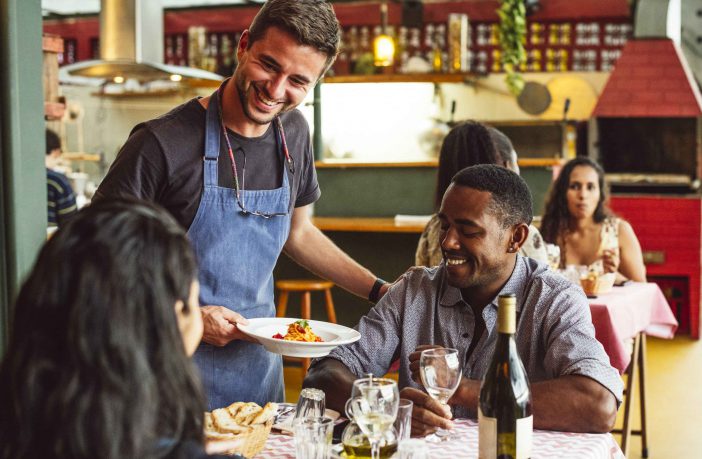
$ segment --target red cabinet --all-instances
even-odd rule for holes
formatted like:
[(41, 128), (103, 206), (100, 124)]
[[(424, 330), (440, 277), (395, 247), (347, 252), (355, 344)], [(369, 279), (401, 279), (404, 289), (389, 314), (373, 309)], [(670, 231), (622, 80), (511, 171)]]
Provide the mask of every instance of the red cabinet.
[(646, 262), (648, 280), (659, 283), (680, 323), (679, 333), (689, 331), (692, 338), (699, 339), (700, 284), (702, 251), (702, 198), (698, 196), (684, 197), (656, 196), (617, 196), (611, 198), (610, 205), (613, 211), (631, 224), (641, 244)]

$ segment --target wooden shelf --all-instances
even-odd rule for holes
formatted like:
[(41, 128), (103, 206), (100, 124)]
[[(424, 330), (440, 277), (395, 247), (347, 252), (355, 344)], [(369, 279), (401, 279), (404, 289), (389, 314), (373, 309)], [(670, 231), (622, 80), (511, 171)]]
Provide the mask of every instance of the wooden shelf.
[(425, 74), (388, 74), (366, 75), (346, 75), (326, 77), (321, 81), (324, 83), (463, 83), (474, 80), (478, 75), (470, 73), (442, 74), (427, 73)]
[[(335, 169), (358, 168), (410, 168), (414, 167), (421, 168), (433, 168), (438, 167), (438, 159), (430, 159), (425, 161), (407, 162), (370, 162), (356, 161), (348, 159), (333, 160), (329, 160), (315, 161), (315, 168), (320, 169)], [(520, 168), (539, 167), (549, 167), (558, 166), (563, 164), (568, 161), (561, 158), (521, 158), (517, 161)]]
[(312, 217), (313, 224), (322, 231), (364, 232), (414, 233), (421, 234), (425, 228), (425, 224), (415, 223), (396, 223), (394, 218), (371, 218), (349, 217)]

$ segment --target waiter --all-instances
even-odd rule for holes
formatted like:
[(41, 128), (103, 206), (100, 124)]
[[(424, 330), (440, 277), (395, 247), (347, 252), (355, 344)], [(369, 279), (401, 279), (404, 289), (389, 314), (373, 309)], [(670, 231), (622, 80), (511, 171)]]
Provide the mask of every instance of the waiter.
[(97, 191), (95, 199), (107, 199), (112, 196), (129, 195), (155, 201), (167, 208), (187, 230), (200, 262), (201, 305), (204, 327), (203, 341), (194, 358), (199, 366), (211, 410), (238, 401), (283, 401), (282, 357), (265, 351), (259, 344), (248, 342), (236, 325), (247, 323), (246, 318), (275, 316), (272, 270), (282, 250), (302, 266), (352, 292), (375, 302), (388, 286), (345, 254), (311, 224), (308, 207), (320, 197), (307, 122), (296, 108), (335, 60), (340, 42), (339, 24), (329, 3), (319, 0), (268, 0), (239, 40), (237, 49), (238, 65), (232, 77), (209, 97), (190, 100), (158, 118), (136, 126)]

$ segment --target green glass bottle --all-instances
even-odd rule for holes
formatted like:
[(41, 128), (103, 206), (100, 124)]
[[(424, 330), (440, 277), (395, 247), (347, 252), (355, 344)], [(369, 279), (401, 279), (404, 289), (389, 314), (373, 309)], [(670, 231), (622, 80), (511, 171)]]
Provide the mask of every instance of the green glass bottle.
[(516, 326), (516, 298), (512, 293), (498, 297), (498, 336), (493, 356), (481, 386), (478, 408), (479, 426), (479, 459), (525, 459), (531, 457), (533, 422), (530, 389), (525, 369), (519, 357), (514, 337)]

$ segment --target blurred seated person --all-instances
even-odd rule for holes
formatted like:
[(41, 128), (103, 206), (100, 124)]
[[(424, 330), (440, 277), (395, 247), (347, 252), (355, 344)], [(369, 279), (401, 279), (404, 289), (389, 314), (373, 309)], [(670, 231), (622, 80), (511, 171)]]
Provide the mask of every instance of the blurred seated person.
[(561, 268), (571, 265), (590, 265), (601, 259), (605, 273), (618, 273), (618, 281), (628, 279), (639, 282), (646, 282), (646, 271), (639, 242), (630, 224), (624, 220), (613, 215), (606, 206), (606, 193), (604, 181), (604, 172), (600, 165), (586, 157), (578, 157), (566, 163), (550, 190), (541, 224), (541, 231), (545, 241), (559, 246), (561, 255)]
[[(509, 138), (503, 133), (493, 127), (473, 121), (466, 121), (452, 128), (443, 141), (439, 158), (435, 204), (436, 210), (440, 207), (441, 201), (455, 174), (466, 167), (479, 164), (496, 164), (507, 168), (519, 174), (518, 160), (517, 155)], [(434, 214), (421, 235), (415, 255), (415, 265), (429, 267), (438, 265), (442, 259), (442, 254), (438, 235), (440, 224), (438, 217)], [(530, 224), (528, 236), (520, 250), (520, 254), (547, 263), (547, 256), (545, 245), (537, 228)]]
[(167, 212), (153, 205), (130, 200), (118, 199), (85, 207), (44, 245), (16, 300), (9, 344), (0, 371), (0, 459), (49, 458), (57, 459), (208, 458), (203, 447), (203, 415), (206, 405), (196, 370), (189, 358), (201, 340), (203, 327), (198, 301), (197, 267), (195, 257), (183, 230)]
[(527, 237), (532, 216), (532, 199), (526, 183), (513, 171), (494, 165), (479, 165), (464, 169), (455, 176), (444, 197), (439, 211), (441, 248), (445, 262), (433, 268), (415, 267), (405, 273), (356, 327), (362, 338), (352, 345), (336, 347), (327, 357), (313, 362), (302, 386), (320, 388), (327, 393), (327, 407), (341, 410), (350, 394), (353, 381), (367, 373), (383, 376), (396, 358), (400, 360), (399, 383), (402, 397), (414, 400), (412, 435), (429, 434), (439, 427), (451, 429), (451, 414), (423, 390), (418, 376), (420, 351), (432, 346), (457, 348), (463, 363), (463, 379), (449, 402), (456, 417), (476, 417), (480, 385), (489, 364), (497, 338), (497, 300), (500, 293), (516, 294), (518, 319), (515, 340), (531, 384), (535, 428), (577, 432), (608, 432), (612, 428), (623, 389), (619, 373), (611, 366), (602, 346), (595, 338), (588, 303), (582, 290), (541, 263), (518, 254)]
[(56, 226), (60, 227), (66, 224), (70, 219), (77, 212), (76, 199), (73, 189), (67, 177), (63, 174), (55, 170), (56, 163), (62, 152), (60, 138), (54, 131), (46, 128), (46, 154), (45, 161), (47, 176), (47, 183), (48, 193), (47, 197), (48, 209), (48, 226)]

